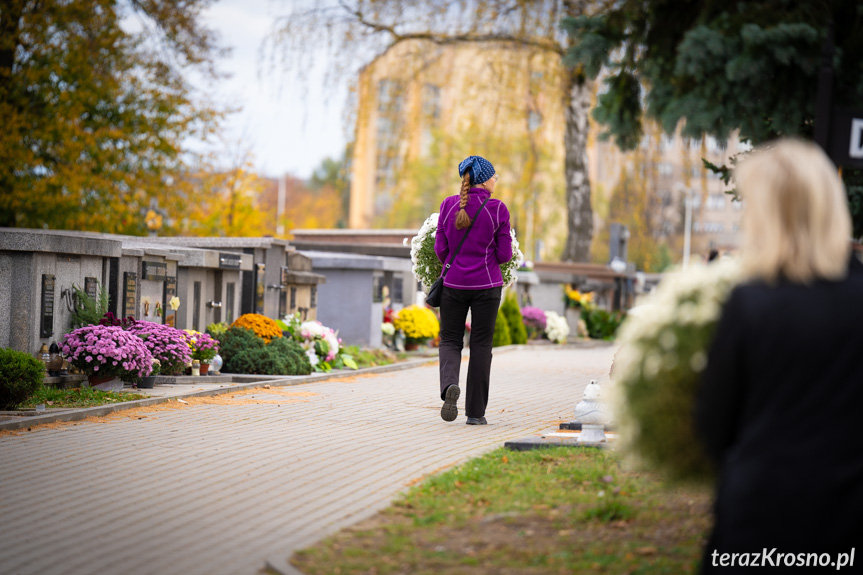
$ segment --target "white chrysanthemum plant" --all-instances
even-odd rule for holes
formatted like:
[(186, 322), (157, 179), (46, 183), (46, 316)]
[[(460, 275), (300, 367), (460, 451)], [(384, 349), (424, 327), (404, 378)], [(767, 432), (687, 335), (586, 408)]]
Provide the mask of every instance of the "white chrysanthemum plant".
[(545, 334), (552, 343), (561, 344), (566, 344), (568, 335), (572, 332), (567, 320), (564, 317), (553, 311), (546, 311), (546, 323)]
[(619, 330), (617, 338), (620, 348), (614, 360), (610, 393), (615, 419), (620, 427), (619, 447), (635, 459), (666, 473), (671, 479), (704, 481), (713, 478), (713, 470), (697, 439), (693, 424), (694, 404), (701, 375), (707, 364), (708, 353), (723, 306), (731, 291), (742, 279), (739, 263), (729, 258), (706, 265), (695, 265), (684, 271), (669, 274), (641, 305), (633, 308)]
[[(405, 238), (404, 245), (410, 245), (411, 251), (412, 271), (418, 281), (422, 283), (427, 292), (440, 276), (443, 265), (438, 259), (434, 250), (435, 238), (438, 223), (439, 213), (432, 213), (422, 225), (417, 235), (409, 240)], [(509, 261), (500, 265), (505, 289), (517, 281), (517, 271), (524, 261), (524, 256), (517, 241), (515, 230), (511, 229), (512, 246), (513, 256)]]

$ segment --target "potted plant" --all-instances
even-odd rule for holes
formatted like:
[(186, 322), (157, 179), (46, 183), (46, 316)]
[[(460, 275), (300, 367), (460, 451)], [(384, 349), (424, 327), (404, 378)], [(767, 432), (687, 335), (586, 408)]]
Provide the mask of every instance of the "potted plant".
[(192, 330), (185, 330), (189, 337), (188, 342), (191, 352), (191, 359), (200, 361), (200, 375), (207, 375), (211, 361), (219, 353), (219, 341), (208, 334), (199, 332)]
[(156, 380), (156, 376), (160, 373), (161, 364), (159, 360), (153, 357), (152, 362), (152, 370), (150, 375), (146, 376), (139, 380), (137, 384), (138, 388), (149, 389), (153, 388), (155, 384)]
[(104, 390), (122, 389), (122, 382), (134, 383), (141, 378), (150, 374), (152, 370), (152, 355), (142, 339), (118, 326), (91, 325), (76, 329), (65, 335), (62, 341), (62, 351), (70, 363), (87, 375), (92, 387)]
[(191, 352), (188, 341), (188, 334), (181, 330), (169, 326), (146, 321), (138, 321), (128, 328), (129, 332), (141, 338), (153, 357), (159, 360), (161, 365), (161, 374), (181, 374), (185, 368), (186, 364), (191, 363)]
[(583, 293), (576, 289), (569, 288), (565, 290), (564, 301), (566, 307), (565, 312), (566, 320), (573, 330), (577, 329), (578, 322), (580, 319), (582, 308), (593, 300), (593, 293)]
[(419, 345), (425, 343), (434, 338), (439, 334), (440, 326), (435, 314), (428, 308), (411, 305), (399, 311), (398, 315), (394, 321), (394, 327), (404, 333), (406, 339), (405, 350), (414, 350), (418, 349)]

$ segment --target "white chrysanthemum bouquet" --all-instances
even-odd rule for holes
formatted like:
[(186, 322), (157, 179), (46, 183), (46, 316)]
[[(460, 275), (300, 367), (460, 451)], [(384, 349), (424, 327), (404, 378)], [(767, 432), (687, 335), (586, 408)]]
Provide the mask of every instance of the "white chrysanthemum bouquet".
[[(424, 222), (417, 235), (410, 239), (412, 271), (419, 282), (428, 290), (440, 276), (443, 267), (434, 251), (435, 237), (438, 223), (439, 213), (432, 213)], [(502, 275), (505, 288), (513, 284), (517, 279), (516, 271), (524, 261), (524, 256), (520, 249), (514, 229), (511, 229), (512, 246), (513, 256), (509, 261), (500, 265)], [(403, 241), (408, 245), (408, 238)]]
[(738, 263), (733, 260), (724, 260), (707, 265), (696, 266), (665, 278), (654, 293), (641, 305), (631, 311), (618, 333), (619, 351), (615, 357), (612, 375), (615, 417), (620, 427), (622, 447), (641, 460), (665, 472), (674, 479), (701, 480), (712, 477), (711, 467), (697, 439), (693, 424), (694, 405), (700, 376), (707, 363), (707, 353), (712, 341), (722, 308), (732, 289), (742, 278)]

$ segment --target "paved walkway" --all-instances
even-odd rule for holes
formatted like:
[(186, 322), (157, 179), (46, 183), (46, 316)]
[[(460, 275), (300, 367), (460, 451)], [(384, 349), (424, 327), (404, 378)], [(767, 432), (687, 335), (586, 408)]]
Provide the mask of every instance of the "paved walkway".
[(0, 571), (6, 574), (254, 574), (267, 564), (284, 571), (291, 553), (377, 512), (417, 479), (501, 445), (505, 440), (536, 433), (571, 419), (574, 407), (589, 379), (606, 377), (614, 348), (589, 348), (524, 348), (495, 355), (487, 427), (464, 426), (463, 404), (455, 423), (440, 420), (436, 364), (398, 372), (266, 390), (251, 394), (200, 399), (182, 407), (159, 406), (115, 414), (101, 421), (59, 425), (14, 435), (0, 434)]

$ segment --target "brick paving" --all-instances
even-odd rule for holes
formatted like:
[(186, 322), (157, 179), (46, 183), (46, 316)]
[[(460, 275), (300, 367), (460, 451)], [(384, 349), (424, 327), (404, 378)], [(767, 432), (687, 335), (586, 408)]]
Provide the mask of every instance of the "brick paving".
[(448, 424), (439, 418), (437, 364), (350, 380), (315, 382), (254, 396), (281, 403), (241, 405), (202, 405), (116, 417), (104, 422), (87, 422), (0, 436), (0, 572), (7, 574), (254, 574), (268, 564), (283, 571), (292, 552), (379, 511), (417, 479), (502, 445), (505, 440), (537, 433), (573, 416), (574, 407), (589, 379), (605, 379), (614, 348), (548, 347), (518, 349), (495, 355), (487, 426), (464, 426), (463, 392), (458, 420)]

